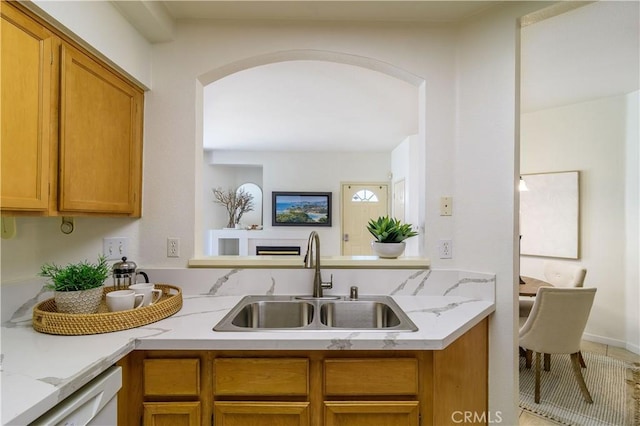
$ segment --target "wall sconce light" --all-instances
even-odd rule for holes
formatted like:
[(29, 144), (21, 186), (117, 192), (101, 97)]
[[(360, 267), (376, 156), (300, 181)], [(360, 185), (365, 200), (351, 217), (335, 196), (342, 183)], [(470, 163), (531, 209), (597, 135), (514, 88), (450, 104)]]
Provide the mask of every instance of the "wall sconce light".
[(527, 191), (529, 190), (524, 179), (520, 175), (519, 186), (519, 191)]

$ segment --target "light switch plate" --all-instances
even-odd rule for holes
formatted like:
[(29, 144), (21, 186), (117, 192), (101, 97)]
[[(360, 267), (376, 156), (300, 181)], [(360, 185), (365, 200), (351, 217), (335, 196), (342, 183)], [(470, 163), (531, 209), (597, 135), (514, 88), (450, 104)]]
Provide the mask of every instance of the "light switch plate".
[(118, 238), (103, 238), (103, 254), (107, 260), (121, 260), (122, 257), (128, 257), (128, 237), (120, 237)]

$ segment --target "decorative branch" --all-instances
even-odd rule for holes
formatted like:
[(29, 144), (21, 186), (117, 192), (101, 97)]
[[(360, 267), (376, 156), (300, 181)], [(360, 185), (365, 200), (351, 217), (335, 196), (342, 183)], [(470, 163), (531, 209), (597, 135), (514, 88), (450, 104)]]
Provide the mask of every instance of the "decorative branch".
[(228, 222), (227, 227), (232, 228), (239, 223), (241, 217), (245, 213), (253, 210), (253, 195), (242, 189), (237, 190), (230, 188), (226, 190), (219, 188), (214, 188), (213, 193), (215, 198), (214, 202), (223, 205), (227, 211), (228, 215)]
[(242, 216), (245, 213), (253, 210), (254, 206), (253, 201), (253, 195), (247, 192), (243, 189), (239, 189), (236, 193), (236, 204), (237, 208), (236, 215), (235, 220), (236, 218), (236, 223), (239, 223)]

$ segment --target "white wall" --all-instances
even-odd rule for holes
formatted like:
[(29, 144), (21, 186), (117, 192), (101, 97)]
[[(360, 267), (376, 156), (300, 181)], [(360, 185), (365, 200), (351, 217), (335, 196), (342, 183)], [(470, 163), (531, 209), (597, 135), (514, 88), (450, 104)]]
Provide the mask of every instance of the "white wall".
[(34, 0), (24, 4), (47, 19), (53, 17), (56, 21), (85, 42), (92, 48), (109, 60), (118, 68), (147, 88), (151, 87), (151, 46), (127, 21), (115, 8), (109, 1), (54, 1)]
[[(426, 96), (431, 130), (434, 136), (441, 135), (435, 143), (442, 146), (442, 150), (450, 149), (453, 123), (453, 30), (445, 27), (431, 28), (418, 25), (385, 25), (382, 31), (376, 24), (265, 24), (261, 23), (243, 24), (220, 23), (215, 26), (208, 26), (200, 22), (179, 25), (176, 29), (176, 41), (156, 46), (154, 56), (154, 89), (147, 98), (145, 164), (170, 164), (181, 174), (171, 173), (165, 168), (147, 168), (144, 204), (146, 210), (159, 208), (169, 192), (173, 202), (185, 206), (193, 199), (193, 182), (198, 182), (192, 161), (198, 154), (200, 141), (194, 123), (198, 114), (197, 92), (199, 88), (196, 81), (200, 76), (240, 60), (270, 53), (304, 49), (326, 52), (327, 51), (366, 57), (391, 64), (423, 78), (432, 86), (431, 96)], [(146, 256), (140, 261), (171, 266), (184, 266), (186, 259), (165, 259), (165, 239), (170, 232), (182, 239), (184, 248), (194, 247), (193, 228), (196, 212), (185, 209), (182, 214), (186, 217), (183, 222), (169, 216), (141, 224)], [(342, 166), (332, 159), (326, 162), (318, 161), (309, 170), (316, 168), (327, 176), (347, 171), (357, 165), (357, 161)], [(278, 163), (278, 169), (300, 169), (300, 165), (283, 161)], [(266, 194), (276, 185), (267, 181), (268, 171), (265, 167), (264, 190)], [(436, 189), (440, 183), (435, 177), (427, 183)], [(290, 189), (296, 189), (296, 183), (292, 181)], [(191, 256), (193, 252), (185, 251), (185, 257)], [(269, 217), (265, 213), (265, 223), (269, 223)], [(387, 167), (382, 179), (386, 179)]]
[[(424, 227), (420, 220), (419, 210), (420, 206), (419, 202), (421, 197), (419, 190), (419, 170), (423, 168), (423, 157), (420, 153), (419, 146), (420, 143), (418, 135), (411, 135), (393, 150), (391, 156), (391, 162), (392, 180), (390, 188), (394, 197), (396, 196), (393, 192), (394, 184), (404, 179), (405, 183), (405, 192), (404, 196), (405, 208), (405, 217), (400, 219), (413, 225), (415, 230), (417, 228), (419, 233), (424, 233)], [(421, 241), (420, 237), (407, 239), (406, 242), (406, 253), (411, 256), (415, 256), (419, 254), (420, 249), (418, 245)]]
[(461, 29), (457, 55), (457, 116), (455, 154), (452, 164), (454, 179), (454, 251), (458, 264), (478, 271), (491, 271), (496, 273), (496, 311), (490, 320), (489, 397), (490, 415), (496, 416), (498, 411), (505, 424), (517, 424), (518, 380), (518, 360), (517, 349), (515, 252), (517, 231), (516, 216), (516, 193), (518, 169), (517, 162), (518, 155), (516, 111), (517, 107), (518, 33), (517, 18), (525, 14), (534, 5), (525, 3), (512, 4), (483, 14)]
[(626, 342), (626, 348), (640, 355), (640, 261), (640, 207), (640, 126), (638, 122), (640, 115), (640, 90), (627, 96), (627, 118), (625, 168), (625, 221), (626, 235), (625, 282)]
[(523, 114), (521, 132), (521, 172), (528, 173), (580, 170), (580, 257), (577, 261), (528, 256), (522, 256), (521, 265), (523, 275), (543, 278), (543, 265), (548, 259), (582, 264), (587, 270), (584, 286), (599, 288), (585, 332), (586, 339), (631, 349), (639, 353), (640, 320), (638, 322), (638, 220), (638, 131), (639, 121), (637, 112), (638, 92), (632, 94), (604, 98)]

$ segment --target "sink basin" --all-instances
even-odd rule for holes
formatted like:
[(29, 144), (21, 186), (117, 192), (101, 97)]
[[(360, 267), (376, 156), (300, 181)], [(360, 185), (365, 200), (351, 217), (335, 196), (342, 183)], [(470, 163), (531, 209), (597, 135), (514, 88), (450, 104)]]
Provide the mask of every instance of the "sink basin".
[(396, 312), (387, 304), (382, 302), (358, 300), (354, 301), (332, 302), (323, 304), (320, 311), (320, 321), (325, 325), (338, 328), (357, 329), (375, 329), (396, 327), (400, 325), (401, 321)]
[(404, 331), (416, 331), (417, 327), (390, 296), (374, 296), (351, 299), (340, 296), (317, 298), (302, 296), (245, 296), (213, 329), (217, 331), (265, 331), (302, 330), (317, 331), (338, 330), (379, 331), (383, 330)]
[(286, 300), (260, 300), (244, 299), (243, 303), (236, 306), (237, 309), (232, 310), (228, 319), (231, 325), (236, 327), (254, 329), (280, 329), (299, 328), (304, 327), (311, 323), (314, 315), (314, 305), (304, 301)]

